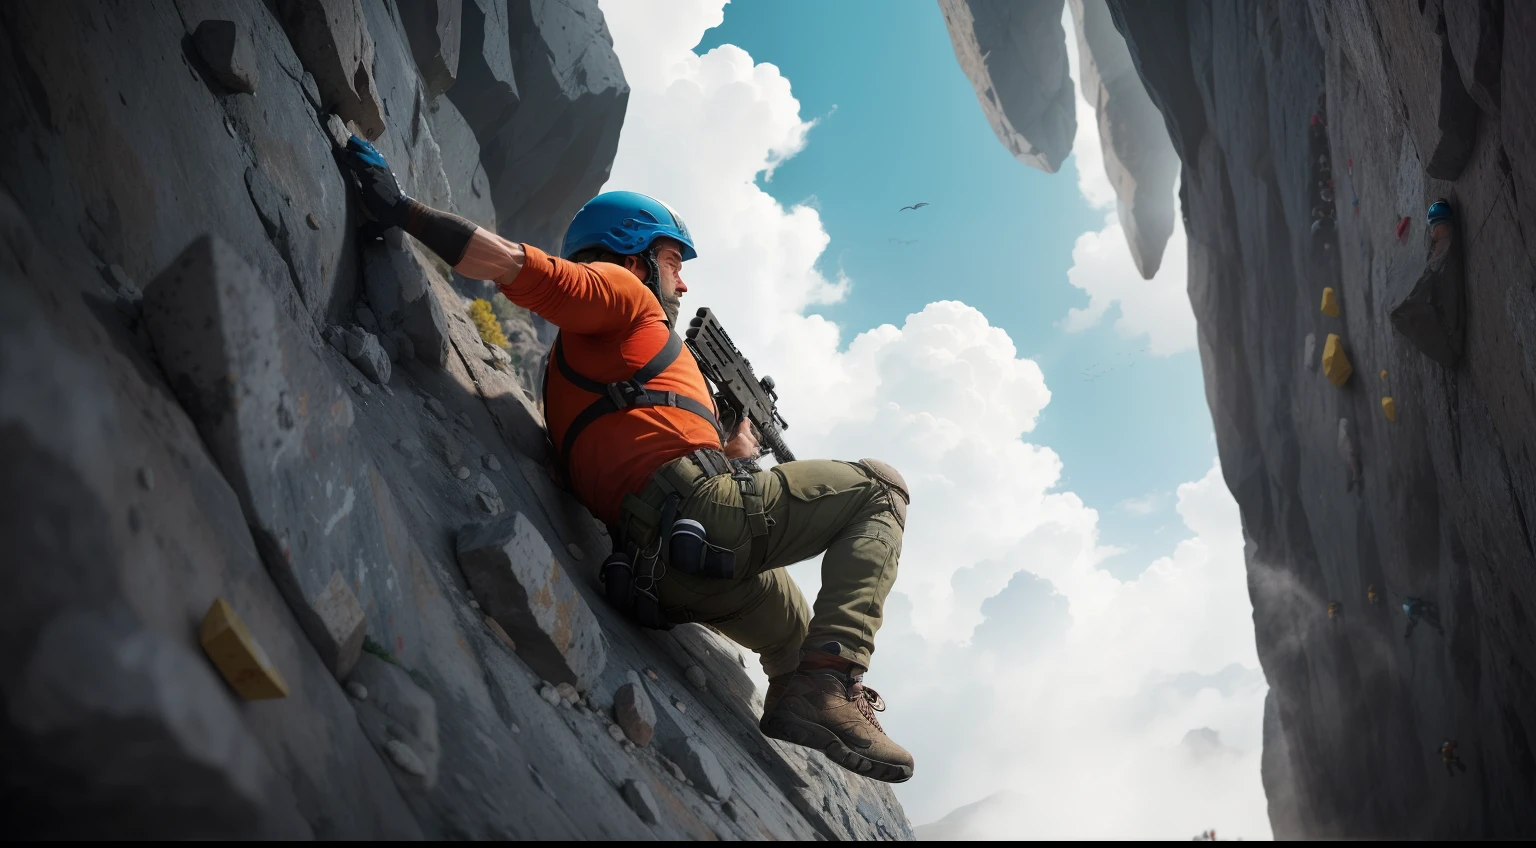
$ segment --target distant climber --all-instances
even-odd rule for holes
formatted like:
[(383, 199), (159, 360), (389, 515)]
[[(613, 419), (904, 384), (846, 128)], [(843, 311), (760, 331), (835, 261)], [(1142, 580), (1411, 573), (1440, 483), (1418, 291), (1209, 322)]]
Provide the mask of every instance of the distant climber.
[(897, 211), (917, 210), (931, 204), (927, 202), (920, 202), (913, 205), (905, 206)]
[(1340, 602), (1334, 601), (1328, 604), (1327, 611), (1328, 617), (1332, 620), (1336, 620), (1341, 610)]
[(1441, 198), (1432, 203), (1426, 213), (1426, 261), (1424, 270), (1404, 299), (1390, 310), (1389, 317), (1394, 328), (1430, 359), (1446, 367), (1454, 367), (1460, 357), (1464, 338), (1463, 300), (1464, 268), (1455, 214), (1448, 200)]
[(1420, 618), (1426, 621), (1438, 632), (1443, 636), (1444, 632), (1440, 622), (1436, 605), (1415, 597), (1409, 597), (1404, 599), (1402, 606), (1403, 612), (1409, 618), (1405, 633), (1405, 639), (1411, 638), (1412, 633)]
[(1443, 741), (1439, 749), (1442, 761), (1449, 775), (1454, 777), (1456, 768), (1465, 774), (1467, 767), (1460, 759), (1457, 740), (1448, 739)]
[[(381, 227), (402, 227), (466, 278), (494, 280), (507, 298), (560, 328), (544, 375), (546, 422), (560, 475), (579, 500), (608, 527), (616, 549), (603, 566), (608, 597), (640, 625), (660, 630), (688, 621), (705, 623), (758, 654), (770, 680), (760, 730), (771, 737), (821, 750), (837, 764), (866, 777), (894, 783), (911, 779), (913, 756), (889, 739), (875, 716), (885, 702), (862, 681), (896, 574), (909, 496), (907, 485), (897, 470), (879, 460), (785, 462), (765, 471), (757, 467), (758, 439), (745, 419), (732, 433), (721, 433), (715, 401), (697, 362), (674, 332), (681, 304), (683, 264), (696, 256), (692, 235), (675, 210), (650, 196), (624, 191), (604, 192), (581, 207), (567, 229), (560, 257), (503, 238), (457, 215), (435, 210), (403, 194), (383, 155), (355, 135), (337, 156), (354, 178), (364, 213)], [(703, 562), (685, 572), (672, 545), (666, 568), (658, 566), (663, 541), (684, 518), (704, 545), (691, 548)], [(814, 612), (784, 567), (822, 554), (822, 590)]]
[(1368, 585), (1367, 595), (1368, 601), (1373, 606), (1378, 605), (1381, 598), (1380, 594), (1377, 591), (1375, 583)]

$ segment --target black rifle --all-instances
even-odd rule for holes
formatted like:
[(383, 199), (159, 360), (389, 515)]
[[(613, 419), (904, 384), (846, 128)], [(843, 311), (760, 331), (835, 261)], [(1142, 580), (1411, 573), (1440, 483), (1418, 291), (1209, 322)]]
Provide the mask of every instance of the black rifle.
[(795, 457), (784, 442), (782, 433), (788, 426), (776, 408), (777, 395), (774, 381), (768, 376), (757, 379), (748, 361), (730, 339), (710, 309), (701, 307), (691, 321), (685, 337), (686, 343), (698, 362), (704, 376), (714, 385), (716, 403), (727, 438), (733, 432), (743, 416), (751, 422), (761, 444), (771, 451), (778, 462), (794, 461)]

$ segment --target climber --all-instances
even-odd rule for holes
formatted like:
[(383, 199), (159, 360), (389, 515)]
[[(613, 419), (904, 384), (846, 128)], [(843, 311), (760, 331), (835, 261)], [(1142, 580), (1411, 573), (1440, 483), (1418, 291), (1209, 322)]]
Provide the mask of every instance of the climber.
[[(758, 440), (745, 419), (723, 443), (711, 394), (696, 361), (674, 333), (683, 292), (682, 265), (696, 255), (692, 237), (677, 213), (659, 200), (633, 192), (606, 192), (578, 210), (567, 231), (560, 257), (505, 239), (456, 215), (434, 210), (403, 194), (380, 152), (355, 136), (337, 157), (353, 175), (365, 214), (383, 227), (402, 227), (466, 278), (494, 280), (507, 298), (560, 328), (545, 375), (545, 417), (567, 485), (621, 546), (609, 563), (628, 552), (659, 551), (665, 514), (693, 521), (710, 545), (712, 565), (730, 577), (682, 572), (668, 552), (636, 556), (632, 583), (616, 579), (605, 587), (633, 587), (630, 614), (647, 627), (662, 629), (687, 621), (706, 623), (759, 655), (770, 681), (760, 728), (768, 736), (821, 750), (842, 767), (879, 781), (902, 782), (913, 776), (913, 757), (887, 737), (875, 716), (885, 702), (862, 682), (897, 570), (909, 495), (901, 474), (883, 462), (794, 461), (758, 470)], [(784, 567), (822, 555), (822, 586), (814, 613)]]
[(1468, 769), (1459, 757), (1458, 744), (1456, 740), (1447, 739), (1443, 741), (1439, 749), (1442, 760), (1449, 775), (1454, 777), (1455, 773), (1453, 768), (1459, 768), (1464, 774)]
[(1334, 601), (1329, 603), (1327, 610), (1328, 617), (1332, 620), (1336, 620), (1341, 610), (1340, 602)]
[(1443, 630), (1439, 620), (1437, 607), (1431, 603), (1415, 597), (1409, 597), (1404, 599), (1402, 606), (1403, 612), (1409, 618), (1405, 634), (1405, 639), (1410, 638), (1413, 631), (1419, 619), (1427, 620), (1443, 637)]
[(1380, 596), (1377, 591), (1374, 582), (1368, 586), (1367, 595), (1369, 603), (1374, 606), (1379, 604)]

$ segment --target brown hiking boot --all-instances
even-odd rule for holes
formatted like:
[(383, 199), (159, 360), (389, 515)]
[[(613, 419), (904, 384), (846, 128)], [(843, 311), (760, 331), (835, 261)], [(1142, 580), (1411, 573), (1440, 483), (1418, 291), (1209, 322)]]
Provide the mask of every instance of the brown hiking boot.
[(864, 686), (858, 676), (833, 668), (806, 668), (804, 663), (784, 684), (780, 693), (773, 692), (772, 682), (760, 728), (766, 736), (822, 751), (832, 761), (860, 775), (889, 783), (905, 782), (913, 776), (914, 761), (909, 753), (888, 738), (875, 716), (875, 712), (884, 710), (884, 702), (874, 690)]
[(772, 711), (783, 693), (789, 681), (793, 677), (793, 672), (769, 678), (768, 685), (764, 698), (763, 712), (765, 716)]

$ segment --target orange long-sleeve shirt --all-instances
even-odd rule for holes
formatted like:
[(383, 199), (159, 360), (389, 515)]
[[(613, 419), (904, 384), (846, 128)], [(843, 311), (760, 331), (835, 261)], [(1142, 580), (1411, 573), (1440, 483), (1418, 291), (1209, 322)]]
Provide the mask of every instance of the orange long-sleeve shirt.
[[(468, 276), (494, 280), (508, 299), (559, 326), (566, 360), (577, 373), (604, 384), (628, 379), (663, 348), (671, 332), (658, 299), (627, 269), (608, 263), (579, 264), (553, 257), (533, 246), (522, 245), (525, 256), (520, 272), (512, 273), (497, 257), (507, 243), (480, 228), (456, 269)], [(660, 465), (701, 448), (722, 449), (720, 438), (714, 427), (696, 414), (673, 407), (639, 407), (615, 412), (598, 418), (581, 433), (569, 457), (568, 471), (575, 494), (600, 521), (616, 524), (625, 494), (640, 492)], [(555, 446), (562, 444), (567, 427), (597, 396), (569, 383), (551, 361), (544, 400), (546, 425)], [(673, 363), (648, 385), (697, 400), (708, 408), (715, 407), (706, 382), (691, 352), (685, 346)]]

